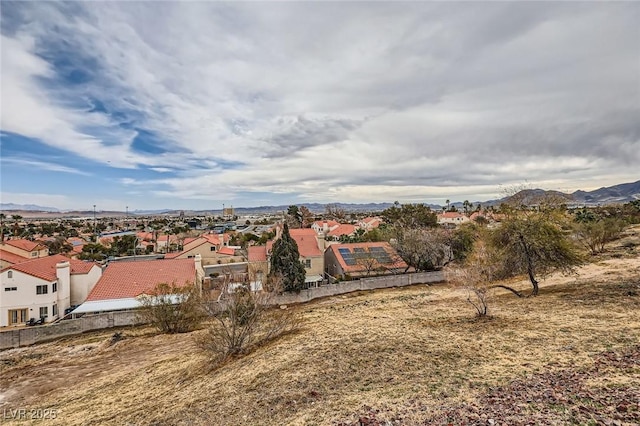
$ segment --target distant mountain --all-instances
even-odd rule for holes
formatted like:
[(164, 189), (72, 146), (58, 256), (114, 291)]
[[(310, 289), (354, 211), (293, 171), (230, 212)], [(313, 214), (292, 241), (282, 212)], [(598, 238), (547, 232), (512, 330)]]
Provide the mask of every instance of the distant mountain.
[(603, 187), (599, 189), (591, 191), (585, 191), (579, 190), (569, 194), (557, 191), (537, 189), (528, 189), (520, 191), (514, 195), (495, 200), (486, 201), (481, 205), (498, 205), (502, 203), (507, 202), (514, 198), (518, 198), (519, 202), (526, 205), (537, 204), (539, 200), (545, 197), (553, 197), (567, 204), (591, 206), (624, 203), (640, 199), (640, 181), (632, 183), (626, 183), (608, 187)]
[(30, 211), (51, 212), (57, 212), (61, 211), (57, 208), (28, 204), (0, 203), (0, 210), (23, 211)]
[(578, 203), (592, 205), (597, 204), (607, 204), (624, 203), (640, 199), (640, 180), (632, 183), (626, 183), (608, 187), (603, 187), (593, 191), (587, 192), (579, 190), (572, 194), (574, 200)]

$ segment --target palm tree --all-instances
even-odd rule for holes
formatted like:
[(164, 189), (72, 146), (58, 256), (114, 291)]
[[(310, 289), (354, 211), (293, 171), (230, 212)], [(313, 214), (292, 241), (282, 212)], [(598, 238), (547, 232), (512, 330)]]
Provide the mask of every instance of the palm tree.
[(16, 237), (19, 233), (20, 229), (19, 222), (22, 218), (22, 216), (18, 215), (12, 215), (12, 218), (14, 222), (13, 227), (12, 235)]
[(6, 215), (4, 213), (0, 213), (0, 242), (4, 242), (4, 220), (6, 219)]

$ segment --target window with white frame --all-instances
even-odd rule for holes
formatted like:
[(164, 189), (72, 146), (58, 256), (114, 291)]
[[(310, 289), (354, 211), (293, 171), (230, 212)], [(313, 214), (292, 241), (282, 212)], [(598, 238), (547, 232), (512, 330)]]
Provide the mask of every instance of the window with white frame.
[(7, 273), (7, 277), (10, 278), (12, 278), (13, 272), (14, 271), (8, 271)]
[(52, 285), (52, 293), (57, 292), (57, 282), (54, 282)]
[(36, 293), (37, 295), (46, 294), (48, 293), (48, 285), (37, 285), (36, 288)]
[(53, 316), (57, 316), (58, 314), (58, 310), (57, 305), (52, 305), (52, 314)]
[(17, 287), (5, 287), (5, 289), (3, 290), (8, 291), (17, 291)]
[(48, 315), (48, 307), (46, 306), (39, 308), (39, 314), (40, 318), (49, 316)]

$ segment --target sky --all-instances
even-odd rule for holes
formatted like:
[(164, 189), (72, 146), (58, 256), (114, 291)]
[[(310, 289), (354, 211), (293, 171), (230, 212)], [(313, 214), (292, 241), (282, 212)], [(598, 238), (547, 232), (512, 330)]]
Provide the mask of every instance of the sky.
[(223, 205), (241, 207), (308, 203), (331, 203), (480, 201), (500, 197), (504, 188), (521, 185), (564, 191), (586, 190), (640, 180), (640, 2), (150, 2), (1, 2), (0, 197), (1, 203), (34, 204), (62, 209), (135, 210), (164, 209), (220, 209)]

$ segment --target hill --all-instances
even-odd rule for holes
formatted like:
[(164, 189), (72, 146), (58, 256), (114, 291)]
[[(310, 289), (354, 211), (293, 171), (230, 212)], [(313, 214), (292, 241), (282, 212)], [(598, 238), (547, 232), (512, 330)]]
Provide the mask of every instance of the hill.
[(615, 257), (584, 266), (575, 277), (552, 276), (543, 283), (538, 298), (521, 299), (499, 292), (492, 301), (494, 317), (485, 321), (475, 320), (462, 291), (443, 285), (417, 286), (336, 297), (297, 307), (306, 319), (304, 329), (214, 370), (194, 344), (194, 334), (159, 335), (147, 328), (122, 328), (123, 340), (112, 341), (113, 330), (79, 336), (50, 343), (0, 352), (0, 408), (54, 408), (57, 416), (50, 424), (79, 425), (127, 424), (146, 425), (253, 425), (257, 424), (328, 425), (503, 424), (638, 424), (640, 420), (639, 394), (640, 368), (640, 259), (637, 246)]

